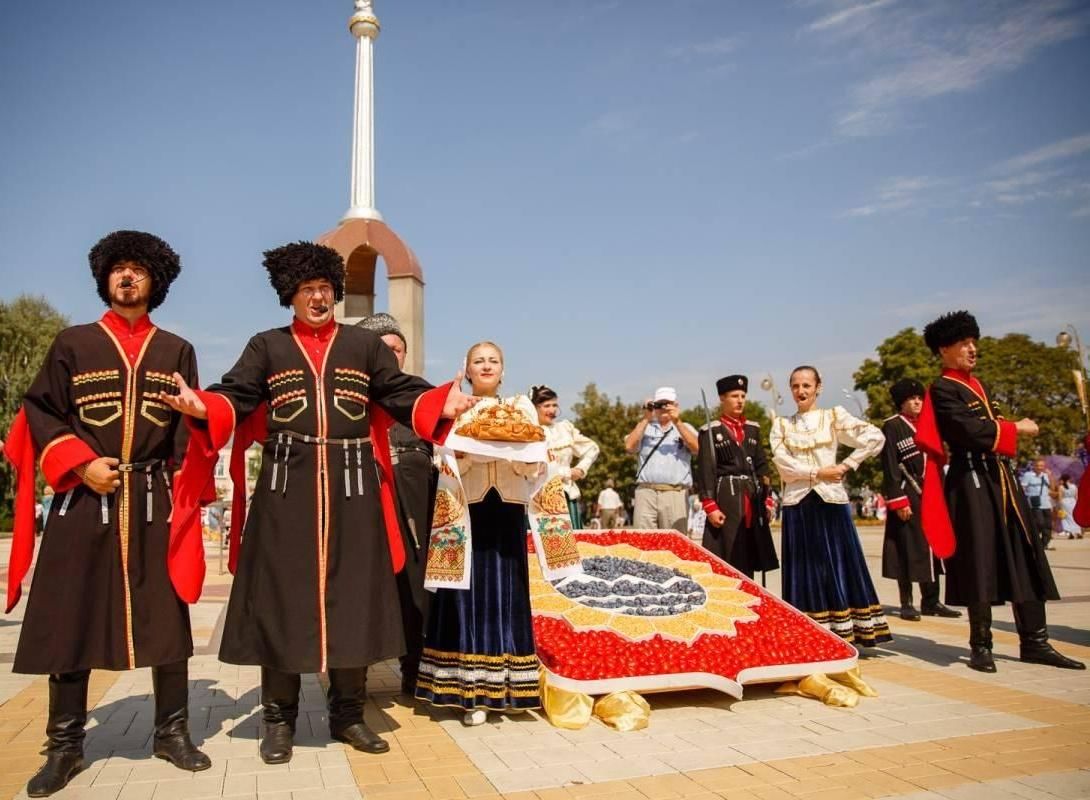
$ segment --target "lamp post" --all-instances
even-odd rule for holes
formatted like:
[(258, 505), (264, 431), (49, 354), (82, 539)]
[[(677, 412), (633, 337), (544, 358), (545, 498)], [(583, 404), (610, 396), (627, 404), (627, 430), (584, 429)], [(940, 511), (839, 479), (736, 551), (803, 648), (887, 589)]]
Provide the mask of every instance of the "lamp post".
[(1087, 382), (1086, 361), (1086, 354), (1078, 332), (1074, 325), (1068, 323), (1057, 335), (1055, 339), (1057, 346), (1065, 349), (1071, 347), (1075, 350), (1078, 361), (1078, 367), (1072, 371), (1077, 393), (1083, 413), (1089, 428), (1090, 426), (1090, 407), (1088, 403), (1086, 386)]
[(766, 376), (761, 380), (760, 385), (762, 389), (769, 392), (772, 397), (772, 405), (770, 411), (770, 418), (775, 419), (778, 415), (777, 408), (783, 403), (783, 399), (778, 391), (770, 374), (766, 374)]

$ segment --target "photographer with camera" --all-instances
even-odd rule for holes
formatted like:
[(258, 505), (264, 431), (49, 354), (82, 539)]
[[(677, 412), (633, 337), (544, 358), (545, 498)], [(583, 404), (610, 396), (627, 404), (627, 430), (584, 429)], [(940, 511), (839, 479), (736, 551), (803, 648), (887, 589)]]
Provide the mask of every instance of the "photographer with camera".
[(644, 405), (644, 416), (625, 438), (625, 452), (637, 454), (636, 485), (632, 526), (638, 529), (672, 528), (686, 534), (688, 513), (687, 496), (692, 486), (691, 455), (698, 451), (698, 436), (694, 427), (680, 420), (676, 389), (669, 387), (660, 387)]

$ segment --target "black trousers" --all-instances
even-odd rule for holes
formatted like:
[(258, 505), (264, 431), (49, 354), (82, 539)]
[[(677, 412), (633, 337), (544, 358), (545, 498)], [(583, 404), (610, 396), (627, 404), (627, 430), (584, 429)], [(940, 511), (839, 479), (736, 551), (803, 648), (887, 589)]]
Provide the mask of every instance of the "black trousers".
[[(48, 750), (80, 751), (84, 740), (87, 715), (87, 700), (90, 669), (72, 672), (49, 675), (49, 709), (47, 723)], [(188, 716), (188, 660), (152, 667), (152, 675), (155, 704), (155, 734), (159, 736), (187, 730)]]
[[(328, 670), (329, 688), (327, 696), (330, 729), (332, 733), (337, 733), (354, 724), (363, 722), (363, 710), (366, 693), (366, 668), (332, 668)], [(261, 667), (263, 718), (266, 724), (285, 723), (295, 730), (298, 712), (301, 677), (299, 673), (286, 672), (267, 667)]]
[(1052, 536), (1051, 513), (1051, 509), (1035, 508), (1032, 511), (1033, 517), (1037, 531), (1043, 546), (1048, 547), (1050, 544)]
[[(1012, 604), (1016, 628), (1021, 642), (1047, 642), (1047, 620), (1045, 602), (1034, 600)], [(986, 603), (968, 605), (970, 629), (970, 645), (992, 649), (991, 627), (992, 619), (991, 605)]]
[[(938, 581), (920, 582), (921, 600), (921, 607), (926, 608), (933, 608), (939, 604), (939, 600), (940, 590)], [(898, 580), (898, 585), (900, 596), (900, 601), (902, 605), (913, 605), (913, 586), (911, 581), (903, 580)]]

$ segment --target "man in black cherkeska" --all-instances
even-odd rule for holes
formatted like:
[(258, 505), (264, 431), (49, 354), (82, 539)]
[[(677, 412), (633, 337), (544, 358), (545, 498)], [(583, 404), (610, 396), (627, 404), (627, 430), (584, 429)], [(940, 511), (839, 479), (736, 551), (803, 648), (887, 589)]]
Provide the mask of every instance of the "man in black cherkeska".
[[(404, 570), (398, 574), (398, 589), (401, 603), (403, 627), (407, 652), (400, 660), (402, 692), (410, 696), (414, 694), (424, 643), (424, 629), (427, 618), (429, 593), (424, 588), (425, 566), (438, 478), (438, 473), (432, 459), (433, 445), (415, 434), (409, 427), (396, 422), (390, 427), (389, 440), (402, 538), (406, 554)], [(395, 318), (385, 313), (377, 313), (361, 320), (357, 325), (376, 333), (395, 355), (399, 368), (403, 368), (407, 352), (407, 342)]]
[[(889, 388), (897, 413), (886, 420), (882, 427), (885, 443), (881, 458), (884, 476), (883, 493), (888, 501), (882, 563), (882, 576), (897, 581), (900, 594), (901, 619), (918, 622), (922, 615), (957, 618), (961, 612), (948, 608), (939, 601), (939, 577), (943, 570), (941, 562), (935, 558), (923, 533), (920, 520), (920, 504), (924, 470), (924, 459), (915, 442), (916, 424), (923, 404), (924, 388), (917, 380), (903, 378)], [(917, 611), (913, 602), (913, 582), (920, 583), (921, 609)]]
[[(1062, 655), (1049, 644), (1044, 601), (1060, 599), (1040, 538), (1032, 527), (1029, 505), (1010, 465), (1019, 437), (1037, 436), (1038, 424), (1026, 417), (1014, 423), (1005, 419), (981, 382), (972, 374), (977, 364), (977, 344), (980, 334), (976, 319), (965, 310), (942, 315), (924, 328), (924, 338), (930, 350), (942, 359), (943, 372), (927, 391), (915, 438), (927, 458), (921, 508), (923, 531), (937, 553), (944, 557), (947, 577), (946, 603), (968, 607), (970, 627), (970, 667), (983, 672), (996, 672), (992, 653), (991, 606), (1012, 602), (1022, 661), (1072, 669), (1084, 669), (1086, 665)], [(941, 468), (946, 461), (943, 442), (949, 446), (949, 468), (944, 481)]]
[[(187, 602), (196, 600), (204, 570), (203, 550), (184, 560), (169, 558), (170, 479), (185, 449), (185, 428), (179, 416), (158, 398), (161, 390), (172, 387), (174, 373), (195, 384), (198, 374), (193, 349), (186, 340), (154, 326), (147, 313), (161, 305), (181, 268), (177, 254), (159, 237), (136, 231), (117, 231), (103, 238), (90, 252), (90, 266), (101, 298), (110, 308), (98, 322), (67, 328), (57, 336), (25, 399), (4, 451), (18, 468), (18, 493), (34, 492), (36, 453), (45, 479), (57, 494), (48, 514), (13, 666), (15, 673), (49, 674), (46, 762), (27, 785), (27, 795), (40, 798), (61, 790), (82, 767), (89, 677), (91, 669), (125, 670), (151, 666), (155, 700), (154, 754), (187, 771), (208, 769), (212, 762), (191, 743), (188, 730), (188, 660), (193, 650)], [(16, 604), (33, 552), (34, 530), (18, 519), (11, 554), (7, 611)]]
[(761, 443), (759, 425), (745, 419), (744, 413), (749, 381), (744, 375), (731, 375), (717, 380), (721, 417), (701, 428), (695, 473), (698, 491), (706, 516), (702, 546), (751, 578), (758, 571), (778, 570), (779, 566), (772, 539), (764, 499), (769, 481), (770, 470), (765, 450)]
[[(264, 732), (259, 753), (268, 764), (290, 761), (302, 673), (329, 672), (329, 728), (333, 738), (366, 752), (384, 753), (390, 746), (363, 722), (366, 666), (405, 653), (396, 575), (405, 568), (405, 549), (398, 523), (387, 433), (394, 418), (423, 438), (441, 442), (455, 417), (475, 403), (452, 383), (435, 389), (423, 379), (402, 373), (390, 348), (373, 332), (334, 321), (334, 302), (344, 297), (345, 269), (341, 257), (331, 248), (301, 241), (266, 252), (264, 263), (282, 306), (294, 309), (291, 324), (254, 335), (232, 369), (206, 391), (195, 391), (178, 378), (179, 395), (167, 399), (174, 408), (205, 422), (195, 423), (180, 490), (210, 479), (216, 453), (237, 429), (249, 428), (249, 436), (235, 435), (235, 447), (257, 440), (264, 442), (260, 474), (239, 545), (233, 526), (232, 565), (237, 568), (225, 617), (220, 657), (225, 663), (261, 665)], [(192, 518), (186, 507), (175, 514), (176, 526)], [(236, 522), (245, 511), (245, 503), (232, 509)]]

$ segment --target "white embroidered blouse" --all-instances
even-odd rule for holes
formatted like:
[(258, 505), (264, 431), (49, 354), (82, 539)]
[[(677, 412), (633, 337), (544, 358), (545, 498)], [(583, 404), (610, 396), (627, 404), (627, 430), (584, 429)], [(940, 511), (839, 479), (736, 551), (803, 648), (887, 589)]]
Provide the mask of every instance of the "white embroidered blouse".
[[(490, 488), (495, 488), (504, 502), (525, 504), (529, 502), (537, 477), (544, 468), (543, 462), (525, 463), (458, 453), (457, 462), (467, 503), (481, 502)], [(454, 430), (472, 419), (484, 409), (500, 402), (500, 398), (486, 397), (459, 417), (454, 424)], [(537, 423), (536, 410), (527, 395), (517, 395), (502, 402), (512, 404), (526, 415), (527, 419)]]
[(836, 465), (837, 447), (842, 444), (855, 448), (842, 462), (854, 470), (866, 459), (880, 453), (886, 438), (876, 426), (854, 417), (840, 405), (830, 409), (812, 409), (805, 413), (777, 417), (773, 422), (770, 434), (770, 448), (773, 461), (783, 481), (782, 503), (786, 506), (798, 504), (810, 491), (816, 491), (826, 503), (847, 504), (850, 500), (843, 482), (819, 480), (816, 475), (820, 469)]
[[(561, 477), (567, 498), (575, 500), (580, 497), (580, 490), (571, 477), (573, 467), (582, 470), (585, 475), (599, 455), (600, 449), (596, 443), (576, 429), (572, 422), (565, 420), (544, 426), (551, 468)], [(573, 464), (573, 459), (579, 459)]]

